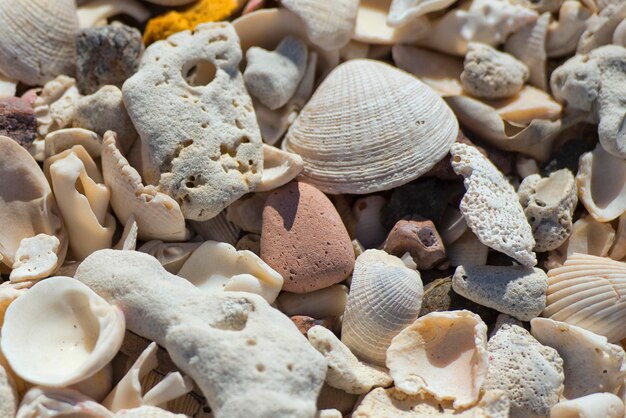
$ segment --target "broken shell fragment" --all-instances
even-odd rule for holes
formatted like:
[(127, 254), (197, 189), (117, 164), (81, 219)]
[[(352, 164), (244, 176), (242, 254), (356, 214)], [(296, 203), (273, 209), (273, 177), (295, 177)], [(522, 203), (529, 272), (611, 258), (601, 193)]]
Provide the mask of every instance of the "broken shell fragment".
[(338, 317), (344, 314), (345, 309), (348, 298), (348, 288), (343, 285), (338, 284), (310, 292), (302, 293), (282, 292), (276, 300), (276, 306), (284, 313), (288, 316), (303, 315), (315, 318)]
[(94, 132), (80, 128), (69, 128), (58, 130), (51, 132), (45, 136), (45, 157), (47, 158), (72, 148), (77, 145), (82, 146), (89, 154), (93, 158), (97, 158), (101, 156), (102, 146), (102, 139)]
[(617, 230), (616, 231), (616, 237), (613, 245), (610, 251), (610, 257), (615, 260), (619, 260), (626, 261), (626, 212), (620, 216)]
[(562, 401), (552, 407), (550, 411), (550, 418), (623, 418), (625, 409), (622, 400), (617, 396), (611, 393), (595, 393), (580, 398)]
[(359, 4), (356, 19), (356, 25), (352, 39), (359, 42), (378, 45), (389, 45), (401, 43), (412, 43), (419, 39), (427, 36), (431, 27), (430, 21), (425, 16), (416, 17), (406, 24), (395, 27), (389, 24), (388, 19), (392, 0), (361, 0)]
[(400, 27), (405, 25), (414, 19), (421, 16), (444, 9), (453, 4), (456, 0), (392, 0), (391, 3), (387, 19), (388, 24), (394, 27)]
[(104, 182), (110, 190), (111, 196), (111, 205), (121, 223), (125, 224), (131, 216), (134, 216), (138, 226), (138, 235), (140, 239), (147, 240), (156, 239), (170, 241), (184, 240), (189, 238), (189, 232), (185, 226), (185, 220), (178, 204), (174, 199), (163, 193), (158, 192), (156, 187), (143, 185), (140, 175), (128, 162), (117, 147), (117, 136), (113, 131), (109, 131), (105, 134), (102, 153), (102, 166)]
[(135, 0), (94, 0), (77, 8), (77, 12), (78, 22), (81, 29), (107, 25), (108, 18), (118, 15), (126, 15), (130, 16), (139, 23), (145, 22), (150, 16), (150, 11), (144, 7), (141, 3)]
[(367, 364), (359, 361), (345, 345), (329, 330), (321, 326), (317, 325), (308, 330), (307, 336), (309, 341), (313, 346), (317, 350), (325, 357), (328, 364), (328, 369), (326, 377), (326, 383), (334, 387), (345, 391), (350, 394), (361, 394), (369, 392), (374, 387), (379, 386), (386, 387), (390, 385), (393, 381), (385, 369)]
[[(435, 92), (415, 78), (389, 65), (374, 60), (350, 60), (336, 68), (322, 83), (290, 128), (284, 141), (285, 150), (299, 154), (304, 159), (304, 168), (301, 179), (327, 193), (365, 194), (388, 189), (407, 183), (425, 173), (447, 154), (458, 133), (458, 123), (453, 113)], [(406, 103), (403, 107), (397, 108), (397, 103)], [(398, 118), (407, 123), (397, 124)], [(386, 143), (385, 147), (380, 147), (381, 142)]]
[[(387, 204), (387, 200), (381, 196), (377, 195), (371, 195), (356, 200), (353, 207), (353, 214), (357, 222), (356, 226), (355, 237), (364, 248), (375, 248), (379, 245), (384, 242), (388, 231), (381, 223), (381, 210)], [(401, 256), (405, 253), (399, 255)]]
[(546, 63), (547, 64), (546, 41), (549, 23), (551, 18), (551, 14), (547, 12), (541, 15), (536, 21), (525, 26), (511, 35), (507, 40), (504, 48), (506, 52), (514, 56), (525, 64), (526, 64), (530, 72), (529, 83), (543, 90), (547, 90), (548, 86)]
[(572, 232), (568, 240), (559, 248), (551, 254), (553, 259), (560, 260), (559, 264), (563, 264), (566, 258), (575, 253), (585, 254), (603, 257), (608, 256), (610, 250), (615, 240), (615, 231), (610, 223), (604, 223), (596, 221), (592, 216), (586, 216), (579, 219), (574, 223)]
[(481, 265), (485, 265), (487, 261), (489, 251), (489, 247), (483, 244), (475, 234), (470, 229), (466, 229), (461, 236), (450, 245), (445, 248), (450, 265), (454, 267), (466, 264)]
[(38, 283), (10, 304), (5, 316), (0, 344), (4, 355), (17, 375), (31, 383), (54, 387), (62, 387), (82, 381), (94, 375), (111, 361), (121, 346), (125, 330), (125, 322), (122, 310), (110, 305), (88, 287), (77, 280), (66, 277), (53, 277)]
[(354, 270), (342, 326), (342, 341), (360, 360), (380, 366), (385, 365), (386, 351), (393, 337), (416, 319), (420, 311), (423, 292), (423, 286), (419, 272), (406, 266), (402, 260), (383, 251), (371, 249), (366, 251), (357, 258)]
[(256, 192), (269, 191), (284, 185), (295, 178), (304, 168), (304, 163), (302, 159), (299, 155), (281, 150), (270, 145), (263, 144), (263, 174), (260, 182), (255, 190)]
[(575, 52), (581, 35), (585, 31), (587, 20), (592, 16), (592, 12), (579, 1), (573, 1), (567, 0), (562, 3), (559, 13), (558, 20), (549, 23), (545, 47), (548, 58), (556, 58), (565, 56)]
[(145, 243), (137, 250), (146, 253), (154, 257), (161, 263), (165, 270), (173, 274), (177, 274), (180, 269), (184, 264), (194, 250), (198, 248), (203, 243), (199, 242), (167, 243), (158, 240), (154, 240)]
[(487, 374), (488, 361), (487, 346), (487, 327), (479, 316), (469, 311), (434, 312), (421, 317), (394, 337), (387, 351), (387, 366), (397, 389), (409, 395), (415, 395), (423, 391), (433, 396), (438, 400), (454, 400), (454, 409), (471, 406), (478, 401), (481, 386)]
[(15, 255), (15, 259), (9, 279), (13, 282), (17, 282), (40, 279), (48, 276), (56, 270), (58, 265), (58, 259), (57, 254), (59, 250), (60, 242), (57, 237), (44, 234), (39, 234), (33, 237), (25, 238), (21, 241)]
[(70, 77), (61, 75), (46, 83), (41, 92), (36, 98), (34, 102), (34, 110), (37, 118), (38, 132), (41, 137), (45, 137), (49, 133), (53, 131), (71, 126), (74, 119), (80, 94), (76, 85), (76, 80)]
[(51, 418), (79, 416), (86, 418), (112, 418), (113, 414), (100, 404), (89, 397), (76, 390), (68, 388), (32, 387), (24, 396), (17, 412), (16, 418), (24, 418), (47, 417)]
[(549, 283), (547, 293), (547, 304), (542, 316), (573, 325), (579, 326), (587, 330), (606, 337), (610, 343), (614, 343), (626, 337), (626, 330), (623, 326), (626, 315), (626, 299), (623, 295), (626, 282), (626, 264), (603, 257), (575, 253), (568, 257), (563, 266), (548, 271)]
[(255, 254), (249, 251), (238, 251), (231, 245), (223, 242), (207, 241), (197, 248), (185, 262), (177, 274), (186, 279), (196, 286), (207, 291), (240, 291), (254, 293), (260, 295), (270, 303), (274, 302), (283, 285), (283, 277), (268, 265)]
[(455, 172), (465, 178), (464, 183), (467, 190), (460, 204), (460, 209), (468, 225), (471, 229), (485, 245), (510, 256), (526, 266), (533, 267), (536, 263), (536, 257), (532, 250), (535, 244), (531, 229), (527, 221), (514, 189), (507, 180), (490, 161), (474, 147), (459, 143), (455, 143), (451, 148), (452, 160), (452, 166)]

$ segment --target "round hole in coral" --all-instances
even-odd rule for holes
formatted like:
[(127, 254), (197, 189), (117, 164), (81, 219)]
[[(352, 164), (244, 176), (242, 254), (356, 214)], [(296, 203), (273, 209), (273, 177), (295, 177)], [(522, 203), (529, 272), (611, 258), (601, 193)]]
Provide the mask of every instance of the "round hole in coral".
[(256, 369), (260, 372), (264, 372), (266, 368), (265, 365), (261, 364), (257, 364), (256, 367)]
[(196, 61), (191, 61), (185, 64), (182, 69), (182, 76), (190, 86), (206, 86), (214, 79), (217, 70), (214, 64), (207, 60), (194, 60)]

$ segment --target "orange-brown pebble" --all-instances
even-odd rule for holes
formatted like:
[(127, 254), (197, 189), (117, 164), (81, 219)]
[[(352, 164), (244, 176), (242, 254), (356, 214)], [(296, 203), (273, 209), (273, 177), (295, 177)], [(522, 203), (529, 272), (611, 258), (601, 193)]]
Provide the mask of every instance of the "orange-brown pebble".
[(267, 199), (264, 207), (261, 240), (261, 258), (284, 277), (283, 290), (296, 293), (306, 293), (333, 285), (342, 281), (351, 273), (354, 266), (354, 252), (349, 235), (339, 215), (329, 199), (320, 191), (313, 186), (300, 182), (292, 182), (274, 191)]

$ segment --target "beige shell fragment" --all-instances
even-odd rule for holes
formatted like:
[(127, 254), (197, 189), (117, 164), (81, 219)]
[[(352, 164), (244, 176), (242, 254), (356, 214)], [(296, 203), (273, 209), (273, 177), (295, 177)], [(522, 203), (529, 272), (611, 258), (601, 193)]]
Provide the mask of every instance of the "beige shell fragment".
[(563, 2), (559, 11), (559, 18), (549, 23), (545, 47), (548, 58), (556, 58), (566, 56), (575, 52), (580, 38), (586, 27), (587, 20), (592, 16), (592, 12), (579, 1), (574, 1), (568, 0)]
[(45, 136), (45, 157), (47, 158), (67, 150), (77, 145), (82, 146), (89, 154), (93, 158), (100, 158), (102, 149), (102, 138), (94, 132), (80, 128), (67, 128), (53, 131), (49, 133)]
[(610, 343), (614, 343), (626, 337), (626, 329), (623, 325), (626, 318), (626, 299), (624, 295), (626, 287), (626, 263), (615, 261), (608, 258), (575, 253), (568, 257), (563, 266), (548, 271), (549, 282), (547, 294), (547, 304), (542, 316), (581, 327), (587, 330), (606, 337)]
[(251, 193), (234, 202), (226, 210), (226, 219), (230, 222), (236, 225), (243, 230), (252, 233), (258, 234), (260, 235), (262, 231), (262, 215), (265, 202), (269, 194), (267, 193)]
[(621, 346), (608, 343), (605, 337), (595, 334), (580, 327), (546, 318), (533, 318), (531, 322), (531, 333), (542, 344), (556, 349), (564, 362), (564, 397), (568, 399), (574, 399), (594, 393), (605, 392), (616, 393), (623, 383), (626, 376), (625, 352)]
[(393, 27), (400, 27), (407, 24), (414, 19), (421, 16), (444, 9), (453, 4), (456, 0), (392, 0), (387, 19), (388, 24)]
[(611, 393), (595, 393), (577, 399), (565, 400), (552, 407), (550, 411), (550, 418), (623, 418), (625, 409), (622, 400), (617, 396)]
[(191, 254), (196, 249), (203, 243), (199, 242), (168, 243), (158, 240), (154, 240), (145, 243), (137, 250), (146, 253), (156, 258), (169, 273), (177, 274), (180, 269)]
[(615, 1), (603, 8), (597, 15), (593, 15), (587, 22), (587, 28), (581, 36), (578, 43), (577, 54), (588, 54), (593, 50), (604, 45), (611, 44), (615, 30), (618, 26), (626, 17), (626, 3), (619, 1)]
[(9, 279), (13, 282), (18, 282), (30, 280), (37, 280), (48, 276), (56, 270), (58, 262), (57, 252), (59, 251), (60, 242), (57, 237), (44, 234), (39, 234), (33, 237), (25, 238), (21, 241), (20, 245), (15, 254), (15, 259)]
[(3, 352), (12, 368), (20, 377), (29, 382), (54, 387), (62, 387), (82, 381), (94, 375), (110, 362), (121, 346), (125, 330), (124, 315), (120, 309), (110, 305), (87, 286), (77, 280), (67, 277), (52, 277), (36, 284), (21, 296), (11, 303), (6, 313), (2, 331), (3, 338), (0, 343)]
[[(290, 128), (284, 140), (285, 150), (301, 156), (304, 161), (304, 169), (300, 176), (302, 180), (315, 186), (323, 192), (335, 194), (343, 193), (364, 194), (392, 188), (406, 183), (425, 173), (445, 156), (458, 135), (458, 123), (453, 113), (435, 92), (414, 77), (389, 65), (374, 60), (350, 60), (336, 68), (322, 83)], [(397, 103), (405, 104), (397, 108)]]
[(169, 196), (160, 192), (153, 186), (144, 186), (140, 175), (128, 162), (117, 147), (117, 135), (109, 130), (104, 137), (102, 153), (102, 163), (104, 182), (109, 188), (111, 193), (111, 205), (121, 223), (126, 223), (131, 215), (134, 215), (138, 226), (138, 237), (143, 240), (149, 240), (156, 239), (168, 241), (179, 241), (188, 239), (190, 234), (185, 225), (185, 221), (178, 202)]
[(620, 216), (617, 230), (616, 231), (616, 237), (613, 245), (610, 251), (610, 257), (615, 260), (619, 260), (626, 261), (626, 212)]
[(578, 173), (576, 177), (576, 181), (578, 188), (578, 193), (581, 201), (591, 216), (599, 222), (610, 222), (626, 212), (626, 160), (615, 156), (607, 152), (602, 146), (598, 145), (592, 152), (585, 153), (580, 157)]
[(0, 3), (0, 71), (10, 77), (19, 80), (28, 85), (41, 85), (58, 75), (63, 74), (72, 75), (75, 71), (75, 64), (76, 54), (75, 37), (78, 31), (78, 21), (76, 11), (76, 5), (74, 0), (5, 0)]
[(189, 418), (185, 415), (181, 414), (176, 414), (164, 409), (152, 406), (142, 406), (138, 408), (123, 410), (113, 415), (113, 418)]
[(193, 384), (189, 378), (185, 378), (178, 372), (170, 373), (159, 383), (145, 392), (145, 395), (142, 391), (141, 380), (152, 370), (158, 365), (157, 354), (157, 344), (153, 342), (149, 345), (135, 361), (131, 368), (108, 396), (101, 403), (112, 412), (117, 412), (123, 409), (128, 409), (137, 408), (144, 405), (158, 406), (164, 404), (185, 394), (192, 390)]
[(41, 137), (45, 137), (49, 133), (56, 130), (71, 126), (73, 121), (80, 96), (75, 79), (61, 75), (46, 83), (34, 103), (34, 109), (37, 120), (38, 129), (38, 133)]
[(467, 224), (465, 223), (466, 227), (465, 231), (450, 245), (446, 245), (446, 253), (450, 266), (456, 267), (464, 264), (485, 265), (487, 261), (489, 251), (489, 247), (482, 243), (477, 236), (473, 233), (471, 229), (467, 228)]
[(15, 418), (37, 418), (74, 417), (79, 416), (82, 418), (112, 418), (113, 414), (104, 407), (92, 399), (76, 390), (69, 388), (32, 387), (25, 395), (21, 402)]
[(130, 16), (139, 23), (145, 22), (150, 16), (150, 11), (139, 2), (135, 0), (95, 0), (81, 6), (77, 10), (78, 22), (81, 29), (106, 25), (109, 18), (118, 15), (126, 15)]
[(138, 233), (138, 226), (133, 214), (128, 219), (124, 226), (121, 236), (116, 244), (111, 249), (131, 251), (136, 249)]
[(366, 251), (357, 258), (354, 269), (347, 304), (343, 318), (341, 340), (360, 360), (380, 366), (385, 366), (386, 352), (393, 337), (416, 319), (420, 311), (423, 293), (423, 286), (419, 272), (406, 266), (402, 260), (383, 251), (371, 249)]
[(469, 311), (453, 311), (449, 312), (433, 312), (421, 317), (394, 337), (387, 351), (387, 366), (397, 389), (409, 395), (416, 395), (424, 390), (438, 400), (454, 400), (454, 409), (471, 406), (478, 401), (481, 386), (487, 374), (488, 361), (487, 348), (487, 327), (479, 316)]
[(431, 27), (429, 20), (425, 17), (416, 17), (406, 24), (397, 27), (393, 27), (388, 24), (388, 16), (392, 0), (361, 0), (358, 9), (356, 20), (356, 25), (354, 31), (353, 40), (364, 43), (380, 45), (389, 45), (401, 43), (412, 43), (419, 39), (427, 36)]
[(263, 144), (263, 174), (260, 182), (255, 191), (260, 192), (273, 190), (287, 183), (292, 180), (301, 172), (304, 167), (304, 163), (301, 157), (297, 154), (286, 152), (267, 144)]
[(459, 143), (455, 143), (451, 148), (452, 160), (452, 166), (455, 172), (465, 178), (464, 183), (467, 190), (460, 204), (460, 209), (468, 225), (477, 236), (484, 244), (513, 258), (525, 266), (531, 267), (536, 264), (536, 257), (532, 249), (535, 245), (535, 241), (532, 235), (532, 231), (517, 197), (515, 191), (508, 181), (489, 160), (474, 147)]
[[(70, 237), (70, 247), (75, 257), (80, 261), (96, 250), (110, 247), (116, 224), (115, 218), (108, 212), (110, 192), (106, 186), (100, 183), (100, 175), (92, 160), (85, 164), (74, 150), (68, 150), (51, 158), (46, 161), (49, 168), (52, 187), (56, 197)], [(90, 164), (95, 168), (88, 171)], [(87, 153), (85, 157), (90, 158)]]
[(281, 5), (290, 10), (302, 19), (306, 27), (310, 39), (314, 43), (324, 49), (329, 50), (338, 50), (344, 46), (349, 42), (354, 30), (359, 0), (338, 0), (331, 2), (321, 2), (314, 0), (282, 0)]
[(239, 291), (255, 293), (261, 296), (270, 303), (274, 302), (283, 285), (283, 277), (274, 270), (256, 255), (249, 251), (238, 251), (231, 245), (223, 242), (207, 241), (192, 253), (178, 272), (179, 276), (188, 280), (196, 286), (206, 291)]
[(234, 245), (238, 241), (241, 231), (237, 225), (227, 219), (226, 212), (225, 210), (215, 217), (206, 221), (190, 221), (189, 224), (196, 233), (205, 240), (211, 240), (229, 243), (229, 244)]
[(316, 318), (338, 317), (344, 314), (348, 298), (348, 288), (340, 284), (337, 284), (311, 292), (303, 293), (281, 292), (276, 301), (277, 308), (288, 316), (303, 315)]
[(573, 225), (573, 229), (569, 238), (560, 248), (550, 254), (549, 260), (558, 265), (562, 265), (566, 258), (575, 253), (585, 254), (603, 257), (608, 256), (610, 250), (615, 240), (615, 231), (610, 223), (599, 222), (589, 215), (579, 218)]
[(366, 248), (376, 248), (386, 240), (389, 231), (381, 223), (381, 212), (383, 208), (387, 203), (386, 199), (379, 195), (370, 195), (356, 200), (352, 209), (353, 214), (357, 221), (355, 233), (356, 240)]
[(326, 376), (326, 383), (334, 387), (351, 394), (361, 394), (369, 392), (374, 387), (379, 386), (386, 387), (391, 385), (393, 381), (392, 379), (384, 368), (373, 366), (359, 361), (345, 345), (328, 329), (318, 325), (313, 327), (308, 331), (307, 336), (309, 341), (313, 346), (317, 350), (325, 357), (328, 365), (328, 370)]

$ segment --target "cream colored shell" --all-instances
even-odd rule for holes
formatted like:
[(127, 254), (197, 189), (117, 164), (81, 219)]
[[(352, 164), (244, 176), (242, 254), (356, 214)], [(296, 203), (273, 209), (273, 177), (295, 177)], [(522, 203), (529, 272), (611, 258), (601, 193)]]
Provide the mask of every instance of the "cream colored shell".
[(18, 82), (17, 80), (10, 78), (6, 76), (0, 72), (0, 98), (11, 97), (15, 96), (16, 91)]
[(343, 319), (341, 338), (343, 343), (361, 360), (375, 365), (384, 366), (387, 348), (393, 337), (416, 319), (420, 311), (423, 293), (423, 287), (419, 272), (406, 266), (401, 259), (379, 250), (366, 250), (356, 261), (346, 308)]
[(134, 215), (138, 225), (138, 235), (140, 239), (147, 240), (158, 239), (168, 241), (184, 240), (189, 238), (189, 233), (185, 226), (185, 220), (179, 205), (176, 200), (165, 194), (157, 191), (156, 187), (150, 185), (144, 186), (138, 172), (131, 166), (118, 149), (116, 141), (117, 135), (109, 130), (104, 137), (102, 153), (102, 165), (104, 182), (111, 192), (111, 205), (121, 223), (126, 223), (130, 216)]
[(104, 407), (89, 397), (76, 390), (69, 388), (32, 387), (24, 396), (17, 412), (16, 418), (39, 418), (74, 417), (79, 416), (82, 418), (112, 418), (113, 414)]
[(543, 90), (547, 90), (548, 86), (546, 63), (547, 63), (546, 41), (551, 15), (548, 11), (539, 16), (539, 18), (534, 22), (525, 26), (511, 35), (507, 40), (504, 47), (505, 51), (514, 56), (527, 65), (530, 71), (529, 83)]
[(79, 25), (81, 29), (99, 26), (103, 26), (107, 24), (107, 19), (116, 15), (128, 15), (138, 22), (143, 23), (150, 17), (150, 11), (144, 7), (141, 3), (135, 0), (98, 0), (92, 1), (77, 8), (77, 13)]
[(546, 53), (549, 58), (555, 58), (569, 55), (575, 52), (580, 37), (585, 30), (587, 21), (593, 13), (579, 1), (574, 1), (568, 0), (563, 2), (559, 11), (558, 19), (551, 22), (548, 27), (546, 42)]
[(39, 234), (35, 236), (23, 239), (15, 255), (16, 258), (11, 271), (9, 278), (12, 282), (16, 282), (41, 279), (50, 275), (57, 269), (58, 263), (58, 259), (57, 254), (59, 250), (60, 242), (57, 237), (44, 234)]
[(113, 418), (187, 418), (187, 416), (182, 414), (176, 414), (168, 411), (164, 409), (152, 406), (140, 406), (142, 407), (126, 410), (121, 411), (114, 415)]
[(283, 285), (283, 277), (274, 270), (255, 254), (249, 251), (238, 251), (231, 245), (223, 242), (207, 241), (192, 253), (178, 272), (178, 276), (185, 278), (198, 287), (207, 291), (240, 291), (258, 294), (270, 303), (274, 302)]
[(1, 348), (11, 367), (20, 377), (29, 382), (54, 387), (63, 387), (82, 381), (94, 375), (111, 361), (121, 346), (125, 330), (125, 320), (121, 310), (109, 304), (88, 287), (77, 280), (66, 277), (54, 277), (39, 282), (21, 296), (11, 303), (6, 313), (2, 331)]
[(616, 231), (616, 237), (613, 245), (610, 251), (610, 257), (615, 260), (619, 260), (626, 261), (626, 212), (620, 216), (617, 230)]
[(624, 405), (621, 399), (616, 395), (609, 393), (595, 393), (577, 399), (569, 400), (565, 400), (552, 407), (550, 411), (550, 418), (622, 418), (624, 415)]
[(425, 173), (447, 154), (458, 133), (458, 124), (454, 115), (441, 99), (427, 86), (408, 74), (384, 63), (370, 60), (351, 60), (336, 68), (322, 83), (289, 130), (285, 139), (285, 150), (301, 155), (305, 165), (301, 178), (326, 193), (366, 194), (399, 186), (412, 180)]
[(399, 27), (406, 25), (416, 18), (437, 11), (442, 10), (455, 3), (455, 0), (392, 0), (389, 11), (387, 22), (390, 26)]
[(173, 274), (177, 274), (180, 269), (191, 254), (196, 249), (203, 243), (199, 242), (168, 243), (157, 240), (152, 240), (142, 245), (138, 250), (138, 251), (146, 253), (156, 258), (167, 271)]
[(392, 0), (361, 0), (359, 6), (356, 19), (356, 25), (354, 31), (353, 40), (365, 43), (380, 45), (389, 45), (399, 43), (412, 43), (419, 39), (427, 36), (431, 27), (429, 20), (425, 17), (417, 17), (406, 24), (396, 27), (389, 24), (388, 17)]
[(45, 154), (46, 158), (53, 156), (71, 148), (76, 145), (81, 145), (89, 154), (93, 158), (100, 158), (102, 149), (102, 139), (94, 132), (80, 128), (68, 128), (58, 130), (48, 133), (45, 137)]
[(63, 74), (70, 75), (75, 72), (75, 62), (76, 56), (75, 37), (78, 31), (78, 23), (75, 0), (5, 0), (0, 3), (0, 71), (10, 77), (19, 80), (28, 85), (41, 85), (58, 75)]
[(36, 98), (34, 104), (34, 109), (37, 120), (37, 131), (40, 136), (44, 137), (49, 133), (56, 130), (71, 126), (75, 116), (80, 94), (76, 85), (76, 80), (65, 75), (61, 75), (47, 82), (40, 93)]
[(478, 401), (481, 386), (487, 374), (488, 363), (487, 342), (487, 327), (479, 316), (469, 311), (451, 311), (449, 312), (432, 312), (418, 319), (394, 337), (387, 351), (387, 359), (386, 363), (397, 389), (409, 395), (416, 395), (424, 391), (439, 400), (454, 400), (454, 408), (469, 407)]
[(608, 341), (614, 343), (626, 337), (626, 330), (624, 323), (626, 316), (626, 263), (615, 261), (608, 258), (575, 253), (568, 258), (562, 267), (548, 270), (549, 283), (547, 293), (547, 304), (542, 316), (573, 325), (579, 326), (587, 330), (606, 337)]
[(578, 173), (576, 179), (580, 199), (587, 210), (598, 222), (610, 222), (626, 212), (626, 160), (615, 156), (607, 152), (602, 146), (598, 145), (592, 152), (585, 153), (580, 157)]
[(255, 191), (259, 192), (273, 190), (287, 183), (295, 178), (302, 170), (304, 166), (304, 162), (300, 156), (296, 154), (286, 152), (267, 144), (263, 144), (263, 172), (261, 181), (256, 188)]

